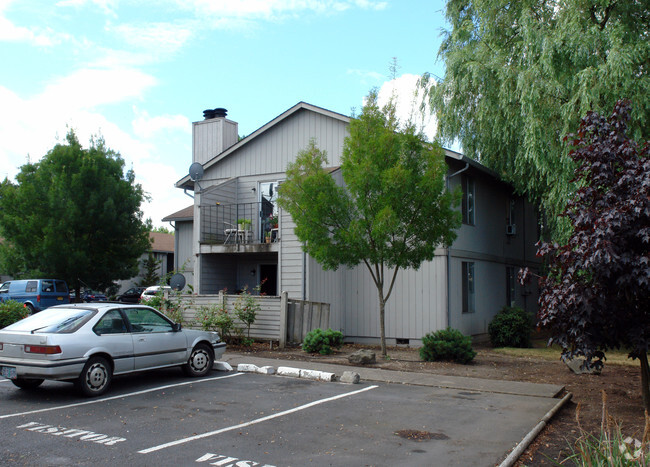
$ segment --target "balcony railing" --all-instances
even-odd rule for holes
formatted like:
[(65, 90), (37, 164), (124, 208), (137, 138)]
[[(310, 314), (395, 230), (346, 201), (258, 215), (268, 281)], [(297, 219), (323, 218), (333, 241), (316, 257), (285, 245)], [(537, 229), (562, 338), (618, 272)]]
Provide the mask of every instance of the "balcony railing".
[(221, 204), (200, 206), (201, 226), (201, 243), (208, 244), (223, 244), (227, 245), (238, 244), (259, 244), (279, 241), (277, 222), (274, 224), (272, 219), (273, 207), (270, 203), (258, 203)]

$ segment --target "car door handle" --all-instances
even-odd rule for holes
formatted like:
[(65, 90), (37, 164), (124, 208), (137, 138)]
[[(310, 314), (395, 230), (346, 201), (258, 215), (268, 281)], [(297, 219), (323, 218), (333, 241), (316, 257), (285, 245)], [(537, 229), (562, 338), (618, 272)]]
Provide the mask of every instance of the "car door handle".
[(142, 337), (138, 338), (138, 341), (141, 342), (145, 342), (146, 340), (146, 338), (145, 337)]

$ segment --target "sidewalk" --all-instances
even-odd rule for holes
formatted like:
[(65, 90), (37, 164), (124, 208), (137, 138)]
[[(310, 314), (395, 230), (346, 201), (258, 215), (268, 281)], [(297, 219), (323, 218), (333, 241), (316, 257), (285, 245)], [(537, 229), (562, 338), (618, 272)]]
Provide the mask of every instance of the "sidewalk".
[(387, 370), (369, 367), (360, 367), (316, 362), (273, 359), (250, 356), (227, 350), (221, 360), (228, 363), (236, 370), (237, 365), (245, 363), (255, 365), (259, 367), (271, 366), (276, 369), (280, 366), (304, 369), (317, 370), (333, 373), (339, 378), (344, 371), (353, 371), (359, 374), (362, 381), (367, 381), (425, 386), (483, 392), (539, 397), (552, 398), (556, 397), (563, 391), (564, 387), (559, 385), (482, 379), (477, 378), (419, 373)]

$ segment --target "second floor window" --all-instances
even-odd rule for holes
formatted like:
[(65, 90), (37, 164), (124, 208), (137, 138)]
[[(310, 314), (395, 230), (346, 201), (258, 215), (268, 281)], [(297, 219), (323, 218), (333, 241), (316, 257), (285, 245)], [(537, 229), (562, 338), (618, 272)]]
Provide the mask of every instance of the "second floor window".
[(462, 221), (464, 224), (473, 225), (475, 224), (475, 190), (474, 179), (463, 175), (462, 180), (462, 190), (463, 194), (462, 199)]

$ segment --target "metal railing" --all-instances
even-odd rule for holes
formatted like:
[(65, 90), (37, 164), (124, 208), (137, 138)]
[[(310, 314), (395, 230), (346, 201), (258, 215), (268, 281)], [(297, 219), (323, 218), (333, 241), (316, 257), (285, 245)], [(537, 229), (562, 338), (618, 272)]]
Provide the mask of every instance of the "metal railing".
[(272, 207), (264, 203), (256, 202), (254, 203), (247, 203), (208, 205), (200, 206), (201, 226), (201, 243), (208, 244), (259, 244), (273, 242), (279, 240), (277, 224), (273, 224), (272, 213)]

